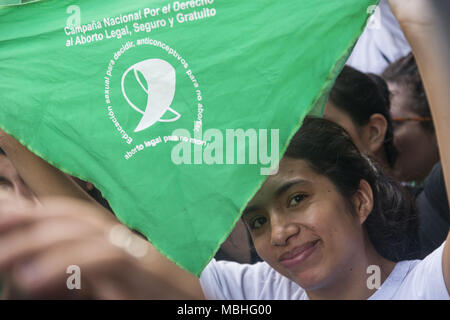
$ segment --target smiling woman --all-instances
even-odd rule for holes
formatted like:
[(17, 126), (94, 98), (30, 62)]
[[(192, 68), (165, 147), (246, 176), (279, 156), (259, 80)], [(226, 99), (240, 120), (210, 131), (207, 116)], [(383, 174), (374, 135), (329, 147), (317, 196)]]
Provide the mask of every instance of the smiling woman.
[[(355, 196), (361, 196), (367, 193), (365, 197), (370, 198), (370, 209), (364, 218), (364, 225), (371, 241), (379, 253), (389, 260), (396, 261), (407, 259), (415, 255), (413, 251), (417, 244), (413, 243), (417, 229), (417, 223), (410, 199), (395, 181), (389, 178), (367, 157), (362, 154), (356, 147), (351, 137), (343, 128), (328, 121), (310, 118), (305, 121), (302, 127), (291, 142), (285, 155), (290, 161), (290, 167), (294, 167), (302, 159), (307, 170), (322, 177), (328, 178), (334, 187), (326, 189), (328, 193), (335, 189), (345, 202), (347, 210), (354, 216), (358, 216), (358, 209), (355, 205)], [(321, 181), (317, 177), (310, 181)], [(296, 159), (293, 164), (291, 159)], [(370, 190), (366, 190), (368, 186)]]
[[(375, 265), (380, 268), (383, 282), (393, 270), (400, 272), (395, 263), (415, 255), (416, 223), (411, 203), (397, 184), (383, 175), (368, 158), (362, 155), (344, 129), (330, 121), (314, 118), (307, 118), (291, 142), (280, 165), (278, 174), (269, 177), (244, 211), (243, 218), (250, 230), (256, 250), (265, 263), (255, 266), (245, 266), (249, 274), (255, 272), (263, 277), (265, 272), (292, 289), (299, 286), (290, 298), (368, 298), (376, 292), (368, 288), (366, 284), (368, 267)], [(230, 290), (228, 295), (218, 290), (211, 290), (212, 278), (219, 277), (216, 287), (221, 287), (220, 283), (233, 286), (233, 278), (247, 277), (241, 266), (234, 265), (235, 273), (220, 268), (233, 268), (232, 264), (212, 262), (202, 274), (201, 281), (206, 297), (240, 299), (276, 298), (270, 286), (248, 291)], [(269, 271), (270, 267), (287, 278), (280, 278), (275, 271)], [(229, 272), (232, 276), (217, 276)]]

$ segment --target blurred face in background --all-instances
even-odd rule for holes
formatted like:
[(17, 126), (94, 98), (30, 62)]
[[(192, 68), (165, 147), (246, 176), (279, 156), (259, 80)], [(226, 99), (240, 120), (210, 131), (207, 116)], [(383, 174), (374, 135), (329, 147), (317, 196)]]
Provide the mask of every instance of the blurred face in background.
[(0, 155), (0, 201), (4, 199), (9, 199), (7, 200), (15, 199), (18, 201), (28, 200), (37, 203), (37, 199), (19, 175), (9, 159), (5, 155)]
[(393, 174), (398, 180), (407, 182), (414, 181), (423, 181), (427, 176), (433, 167), (439, 160), (439, 153), (436, 136), (434, 130), (424, 127), (423, 123), (432, 121), (429, 119), (425, 119), (415, 112), (412, 105), (414, 101), (408, 93), (409, 89), (404, 86), (395, 83), (389, 82), (389, 88), (392, 94), (391, 101), (391, 114), (393, 119), (394, 129), (394, 144), (398, 151), (398, 157), (394, 167)]
[(346, 130), (351, 137), (355, 145), (362, 153), (366, 154), (377, 161), (385, 170), (390, 172), (390, 166), (387, 160), (385, 150), (384, 144), (387, 128), (387, 120), (382, 114), (376, 113), (372, 114), (369, 119), (367, 124), (361, 126), (354, 121), (349, 114), (335, 105), (332, 101), (328, 100), (323, 115), (324, 118), (338, 124)]
[(332, 121), (336, 123), (345, 129), (351, 137), (354, 143), (360, 151), (369, 155), (370, 151), (368, 148), (365, 141), (363, 141), (363, 129), (359, 125), (355, 123), (347, 113), (339, 108), (332, 102), (328, 99), (324, 112), (323, 117), (328, 120)]

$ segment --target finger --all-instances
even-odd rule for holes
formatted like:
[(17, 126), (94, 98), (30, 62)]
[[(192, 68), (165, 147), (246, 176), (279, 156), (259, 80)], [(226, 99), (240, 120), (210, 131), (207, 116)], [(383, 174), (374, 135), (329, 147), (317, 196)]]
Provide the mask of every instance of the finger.
[[(54, 246), (49, 249), (39, 253), (30, 260), (25, 260), (17, 263), (12, 272), (12, 280), (14, 284), (21, 292), (27, 296), (36, 297), (48, 296), (59, 297), (63, 297), (68, 295), (75, 291), (78, 296), (90, 297), (101, 292), (105, 295), (106, 291), (111, 289), (112, 284), (111, 279), (114, 280), (114, 275), (118, 275), (128, 269), (127, 259), (134, 259), (123, 251), (113, 246), (102, 238), (97, 238), (93, 239), (81, 239)], [(70, 281), (77, 279), (71, 277), (67, 272), (69, 266), (75, 266), (79, 267), (80, 289), (71, 289)], [(102, 278), (102, 281), (97, 281), (100, 274), (104, 277), (108, 275), (109, 282)], [(119, 296), (117, 289), (115, 289), (116, 295)], [(121, 286), (118, 284), (113, 287)]]
[(10, 232), (12, 232), (16, 229), (29, 225), (37, 221), (37, 216), (35, 211), (35, 207), (26, 205), (19, 203), (15, 206), (11, 207), (6, 207), (3, 202), (0, 209), (0, 239), (6, 235)]
[(0, 248), (3, 248), (0, 252), (0, 270), (4, 270), (8, 268), (18, 260), (26, 259), (57, 244), (80, 238), (91, 236), (98, 233), (98, 229), (89, 224), (83, 223), (78, 220), (65, 217), (57, 217), (50, 219), (40, 220), (34, 223), (29, 223), (16, 228), (14, 230), (0, 236)]

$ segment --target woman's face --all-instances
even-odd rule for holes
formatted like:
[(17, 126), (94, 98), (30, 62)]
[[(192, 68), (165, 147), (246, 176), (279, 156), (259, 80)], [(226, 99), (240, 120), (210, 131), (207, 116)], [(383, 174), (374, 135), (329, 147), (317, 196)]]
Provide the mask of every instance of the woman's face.
[[(419, 121), (405, 121), (404, 122), (394, 123), (394, 143), (398, 151), (398, 156), (394, 168), (394, 175), (401, 181), (423, 181), (439, 159), (439, 153), (436, 138), (434, 132), (425, 129)], [(410, 107), (413, 102), (407, 93), (408, 89), (395, 83), (387, 83), (392, 94), (391, 103), (391, 114), (393, 119), (398, 118), (420, 117), (417, 113), (413, 112)]]
[(346, 130), (352, 139), (354, 143), (360, 151), (365, 153), (369, 153), (369, 151), (364, 141), (363, 142), (362, 132), (361, 128), (356, 124), (353, 121), (349, 115), (345, 112), (340, 109), (328, 99), (324, 112), (323, 117), (326, 119), (338, 124)]
[(358, 218), (352, 214), (348, 206), (334, 185), (327, 177), (315, 173), (306, 161), (284, 157), (280, 163), (279, 171), (275, 176), (270, 176), (249, 204), (244, 212), (243, 218), (251, 233), (257, 253), (277, 271), (294, 281), (306, 290), (318, 289), (339, 278), (339, 274), (343, 274), (345, 269), (349, 270), (363, 248), (364, 239), (362, 226)]

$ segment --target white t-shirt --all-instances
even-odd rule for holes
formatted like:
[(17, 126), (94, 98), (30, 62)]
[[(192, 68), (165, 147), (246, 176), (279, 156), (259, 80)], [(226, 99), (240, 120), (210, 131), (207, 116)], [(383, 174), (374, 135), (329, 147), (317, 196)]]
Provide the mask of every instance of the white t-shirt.
[(349, 65), (365, 73), (370, 73), (381, 74), (388, 65), (405, 56), (411, 51), (411, 49), (401, 29), (386, 0), (382, 0), (377, 10), (372, 17), (372, 23), (369, 23), (364, 32), (359, 39), (347, 63)]
[[(212, 260), (205, 269), (200, 277), (200, 281), (205, 297), (212, 300), (307, 300), (308, 296), (305, 291), (294, 282), (280, 274), (264, 262), (257, 263), (253, 265), (241, 264), (233, 262), (219, 261)], [(450, 299), (443, 276), (442, 261), (444, 242), (441, 246), (423, 260), (416, 260), (404, 261), (397, 263), (394, 269), (381, 286), (369, 299), (376, 300), (439, 300)]]

